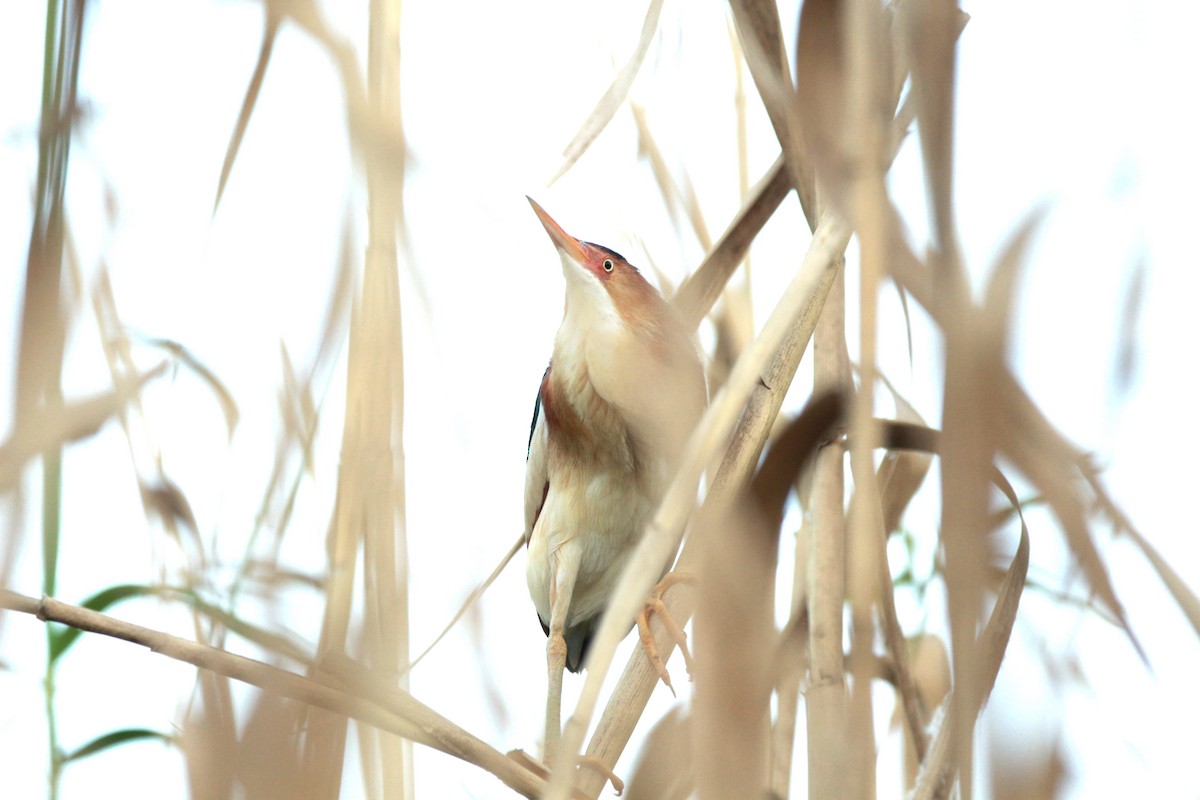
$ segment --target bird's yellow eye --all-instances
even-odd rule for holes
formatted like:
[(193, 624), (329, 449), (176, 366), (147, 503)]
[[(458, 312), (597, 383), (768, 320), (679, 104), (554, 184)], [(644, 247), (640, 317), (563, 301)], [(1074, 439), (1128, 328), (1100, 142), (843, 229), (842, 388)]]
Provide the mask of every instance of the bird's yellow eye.
[(605, 259), (603, 263), (603, 267), (606, 272), (612, 272), (614, 265), (612, 259)]

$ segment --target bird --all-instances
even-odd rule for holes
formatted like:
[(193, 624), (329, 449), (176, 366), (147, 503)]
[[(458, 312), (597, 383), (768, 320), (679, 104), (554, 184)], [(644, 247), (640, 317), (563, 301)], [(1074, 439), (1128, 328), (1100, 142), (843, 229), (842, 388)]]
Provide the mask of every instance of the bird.
[(580, 672), (609, 598), (670, 481), (687, 440), (707, 404), (707, 386), (699, 352), (691, 334), (673, 308), (632, 264), (613, 249), (572, 237), (533, 199), (527, 197), (558, 253), (565, 282), (564, 312), (536, 398), (527, 451), (524, 505), (528, 588), (547, 641), (547, 693), (544, 761), (552, 765), (561, 732), (561, 692), (564, 669)]

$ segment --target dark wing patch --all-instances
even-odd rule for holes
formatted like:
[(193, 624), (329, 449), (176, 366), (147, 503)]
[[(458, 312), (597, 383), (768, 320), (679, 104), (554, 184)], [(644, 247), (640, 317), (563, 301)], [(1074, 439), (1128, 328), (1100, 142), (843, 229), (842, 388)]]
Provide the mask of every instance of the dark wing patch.
[(530, 456), (533, 438), (541, 411), (542, 401), (541, 393), (550, 373), (551, 366), (549, 364), (545, 371), (535, 399), (535, 405), (530, 426), (530, 431), (527, 446), (527, 462)]

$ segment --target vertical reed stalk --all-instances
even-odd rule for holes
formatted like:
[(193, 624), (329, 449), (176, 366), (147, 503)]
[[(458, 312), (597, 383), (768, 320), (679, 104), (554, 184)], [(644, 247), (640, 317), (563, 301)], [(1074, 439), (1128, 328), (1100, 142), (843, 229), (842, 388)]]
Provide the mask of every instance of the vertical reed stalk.
[[(65, 199), (71, 138), (74, 123), (85, 5), (82, 0), (49, 0), (47, 10), (43, 55), (42, 98), (38, 140), (38, 166), (33, 225), (29, 245), (21, 321), (14, 433), (34, 424), (30, 419), (40, 415), (44, 421), (60, 419), (64, 407), (61, 383), (66, 332), (62, 291), (66, 232)], [(62, 470), (63, 447), (57, 441), (42, 452), (42, 592), (50, 596), (56, 591), (59, 548), (61, 539)], [(58, 739), (54, 647), (55, 629), (47, 626), (47, 659), (43, 684), (50, 764), (48, 795), (57, 800), (63, 755)]]

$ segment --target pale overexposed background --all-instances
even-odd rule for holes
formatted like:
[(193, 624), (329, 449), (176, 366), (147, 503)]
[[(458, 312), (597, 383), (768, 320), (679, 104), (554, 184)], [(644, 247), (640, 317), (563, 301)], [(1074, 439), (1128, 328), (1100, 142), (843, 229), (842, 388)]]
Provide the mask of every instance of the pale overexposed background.
[[(699, 243), (667, 217), (626, 107), (569, 174), (547, 189), (561, 152), (634, 48), (647, 3), (452, 3), (409, 0), (403, 6), (402, 103), (410, 157), (405, 195), (410, 257), (401, 265), (406, 381), (408, 511), (414, 649), (422, 649), (519, 533), (527, 418), (562, 308), (558, 260), (523, 196), (532, 194), (574, 235), (610, 246), (676, 282), (703, 256)], [(151, 385), (144, 398), (150, 441), (189, 500), (216, 563), (238, 560), (254, 522), (277, 436), (281, 343), (296, 363), (309, 363), (331, 288), (343, 218), (353, 214), (361, 253), (364, 195), (347, 140), (341, 88), (326, 54), (294, 28), (283, 32), (223, 203), (212, 213), (221, 161), (258, 52), (263, 12), (254, 2), (126, 2), (89, 5), (80, 86), (85, 111), (71, 153), (68, 205), (86, 291), (107, 270), (125, 323), (138, 334), (182, 342), (229, 386), (242, 415), (231, 440), (212, 394), (186, 369)], [(1200, 586), (1200, 548), (1191, 501), (1200, 436), (1190, 379), (1197, 340), (1194, 306), (1200, 291), (1194, 235), (1200, 168), (1195, 90), (1200, 61), (1193, 39), (1200, 14), (1188, 3), (1023, 2), (967, 4), (972, 19), (960, 41), (956, 172), (962, 243), (978, 286), (1015, 227), (1038, 205), (1048, 210), (1022, 279), (1012, 363), (1049, 418), (1108, 467), (1106, 481), (1124, 508), (1192, 587)], [(1101, 533), (1106, 558), (1151, 666), (1142, 665), (1122, 634), (1088, 611), (1030, 592), (985, 722), (983, 745), (1012, 758), (1060, 739), (1069, 764), (1068, 797), (1200, 796), (1194, 769), (1200, 643), (1134, 547)], [(667, 0), (655, 41), (632, 92), (677, 178), (691, 180), (715, 236), (738, 208), (733, 60), (725, 5), (714, 0)], [(416, 696), (500, 749), (538, 750), (544, 687), (544, 644), (517, 562), (411, 678)], [(142, 512), (124, 434), (115, 424), (66, 453), (60, 599), (75, 602), (108, 585), (168, 578), (179, 553)], [(0, 283), (5, 325), (0, 343), (0, 417), (9, 425), (20, 300), (36, 167), (44, 6), (12, 3), (0, 34)], [(89, 636), (64, 659), (59, 676), (59, 738), (70, 748), (114, 727), (169, 728), (181, 722), (194, 670), (126, 644)], [(0, 629), (0, 760), (9, 797), (44, 797), (47, 763), (41, 689), (45, 632), (34, 620), (8, 615)], [(317, 381), (326, 394), (314, 474), (305, 479), (283, 553), (294, 568), (319, 575), (338, 459), (344, 372), (338, 368)], [(177, 797), (187, 790), (180, 757), (161, 745), (143, 742), (68, 767), (63, 800), (121, 789), (125, 797)], [(939, 345), (922, 313), (914, 312), (914, 356), (910, 365), (899, 304), (889, 285), (882, 299), (881, 366), (931, 424), (939, 420)], [(752, 250), (756, 321), (764, 319), (807, 243), (797, 202), (790, 197)], [(493, 777), (418, 747), (417, 786), (420, 797), (506, 797)], [(6, 531), (25, 535), (13, 590), (40, 593), (36, 467), (26, 475), (24, 517), (11, 497), (0, 501)], [(63, 383), (69, 396), (107, 388), (108, 375), (87, 306), (71, 333)], [(1033, 579), (1083, 596), (1048, 514), (1032, 511)], [(918, 149), (911, 137), (893, 171), (893, 192), (920, 247), (926, 234)], [(747, 74), (751, 182), (779, 152)], [(1144, 271), (1131, 381), (1118, 380), (1120, 324), (1137, 270)], [(141, 600), (113, 613), (188, 635), (185, 610)], [(320, 614), (316, 596), (299, 591), (277, 625), (315, 642)], [(926, 560), (935, 547), (937, 502), (932, 484), (906, 518)], [(367, 3), (326, 3), (332, 25), (362, 44)], [(906, 624), (939, 631), (943, 622), (908, 602)], [(673, 700), (660, 686), (646, 721), (662, 716)], [(784, 28), (794, 30), (797, 7), (784, 6)], [(162, 356), (147, 347), (138, 354), (147, 367)], [(349, 766), (345, 796), (361, 791)], [(567, 708), (582, 682), (567, 678)], [(787, 407), (804, 401), (803, 376)]]

